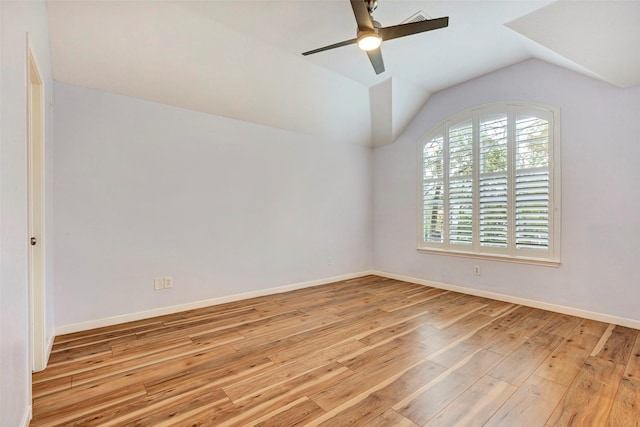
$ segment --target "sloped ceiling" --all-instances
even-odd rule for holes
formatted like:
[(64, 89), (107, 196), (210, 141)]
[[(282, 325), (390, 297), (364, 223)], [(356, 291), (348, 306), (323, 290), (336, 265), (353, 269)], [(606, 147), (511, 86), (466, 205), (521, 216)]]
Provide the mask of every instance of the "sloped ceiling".
[[(385, 26), (398, 24), (419, 11), (433, 18), (450, 16), (449, 28), (389, 41), (382, 48), (387, 71), (379, 76), (374, 73), (366, 55), (353, 45), (305, 57), (299, 53), (356, 36), (353, 14), (348, 0), (230, 1), (79, 1), (49, 0), (48, 11), (54, 78), (59, 81), (89, 87), (267, 126), (321, 136), (334, 141), (376, 146), (392, 142), (431, 93), (529, 58), (538, 58), (623, 87), (639, 85), (640, 72), (638, 24), (640, 1), (553, 1), (545, 0), (408, 1), (380, 0), (373, 17)], [(584, 20), (606, 15), (610, 25), (589, 25)]]
[(564, 1), (554, 3), (508, 23), (507, 26), (554, 52), (565, 57), (596, 74), (601, 79), (623, 88), (640, 85), (640, 1), (630, 1), (603, 2), (593, 1)]

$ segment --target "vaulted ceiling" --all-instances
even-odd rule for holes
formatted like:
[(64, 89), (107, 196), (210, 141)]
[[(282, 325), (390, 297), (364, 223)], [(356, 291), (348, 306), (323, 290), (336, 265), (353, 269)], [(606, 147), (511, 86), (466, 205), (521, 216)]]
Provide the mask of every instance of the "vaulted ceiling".
[(448, 28), (388, 41), (382, 45), (386, 71), (376, 76), (366, 55), (353, 45), (303, 57), (301, 52), (355, 37), (355, 20), (348, 0), (172, 1), (81, 1), (49, 0), (48, 9), (54, 79), (65, 82), (272, 127), (319, 136), (334, 141), (376, 146), (392, 142), (431, 93), (529, 58), (538, 58), (621, 87), (640, 86), (640, 0), (567, 1), (527, 0), (419, 1), (380, 0), (373, 17), (384, 26), (399, 24), (419, 12), (431, 18), (450, 16)]

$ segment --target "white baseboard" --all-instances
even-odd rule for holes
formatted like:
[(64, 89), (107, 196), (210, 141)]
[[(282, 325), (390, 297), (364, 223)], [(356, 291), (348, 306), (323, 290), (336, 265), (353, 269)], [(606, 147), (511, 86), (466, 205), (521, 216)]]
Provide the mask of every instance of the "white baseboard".
[[(382, 271), (370, 270), (283, 286), (188, 303), (117, 316), (56, 327), (55, 336), (140, 320), (215, 305), (300, 289), (371, 275), (375, 275), (427, 286), (478, 296), (570, 315), (633, 328), (640, 329), (640, 321), (632, 319), (565, 306), (559, 305), (503, 294), (444, 283), (431, 281)], [(53, 336), (48, 348), (49, 355), (53, 342)]]
[(640, 329), (640, 321), (632, 319), (565, 306), (497, 293), (432, 281), (380, 271), (372, 271), (370, 274), (441, 289), (453, 291), (496, 300), (517, 304), (560, 313), (618, 325), (636, 329)]
[(321, 285), (360, 277), (373, 274), (370, 270), (360, 272), (331, 277), (273, 288), (263, 289), (256, 291), (232, 295), (171, 306), (106, 318), (56, 327), (55, 332), (55, 336), (71, 333), (103, 327), (165, 315), (200, 308), (231, 302), (262, 296), (274, 294)]
[(29, 427), (31, 419), (32, 419), (32, 405), (30, 404), (25, 408), (25, 412), (23, 415), (20, 425), (22, 427)]

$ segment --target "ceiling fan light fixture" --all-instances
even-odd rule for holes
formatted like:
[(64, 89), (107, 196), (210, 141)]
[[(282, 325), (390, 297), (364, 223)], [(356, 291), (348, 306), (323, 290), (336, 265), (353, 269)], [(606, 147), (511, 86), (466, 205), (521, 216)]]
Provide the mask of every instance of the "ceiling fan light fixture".
[(381, 45), (382, 39), (380, 35), (371, 31), (370, 33), (366, 33), (359, 36), (357, 40), (358, 46), (361, 50), (368, 51), (375, 50)]

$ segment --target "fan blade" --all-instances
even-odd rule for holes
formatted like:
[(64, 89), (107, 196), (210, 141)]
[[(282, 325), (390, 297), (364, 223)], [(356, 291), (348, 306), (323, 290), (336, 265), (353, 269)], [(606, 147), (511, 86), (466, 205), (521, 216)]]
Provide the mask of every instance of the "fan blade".
[(352, 0), (350, 1), (355, 17), (356, 21), (358, 25), (358, 29), (362, 31), (369, 30), (373, 30), (374, 28), (373, 22), (370, 14), (364, 0)]
[(353, 44), (357, 42), (357, 39), (352, 39), (326, 46), (320, 48), (305, 52), (302, 53), (303, 56), (305, 56), (317, 53), (336, 48)]
[(378, 32), (384, 41), (419, 33), (443, 28), (448, 26), (449, 17), (446, 17), (428, 20), (379, 28)]
[(380, 47), (377, 48), (377, 49), (366, 51), (367, 54), (376, 73), (376, 74), (380, 74), (385, 71), (383, 59)]

